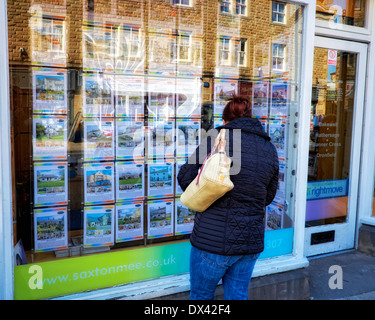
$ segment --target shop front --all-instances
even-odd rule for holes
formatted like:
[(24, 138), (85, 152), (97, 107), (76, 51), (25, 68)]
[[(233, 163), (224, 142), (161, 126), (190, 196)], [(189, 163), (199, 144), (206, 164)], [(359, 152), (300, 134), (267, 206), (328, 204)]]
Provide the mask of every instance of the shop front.
[[(2, 198), (0, 234), (5, 241), (0, 253), (0, 269), (5, 276), (3, 297), (9, 299), (105, 299), (114, 298), (145, 299), (189, 290), (189, 236), (193, 227), (195, 213), (183, 206), (179, 199), (182, 192), (176, 180), (179, 168), (203, 140), (220, 124), (225, 101), (234, 94), (245, 96), (253, 102), (253, 116), (258, 118), (277, 149), (280, 167), (279, 188), (273, 203), (266, 208), (265, 249), (255, 267), (254, 277), (302, 268), (308, 265), (308, 256), (357, 247), (356, 233), (362, 222), (373, 223), (373, 212), (358, 209), (372, 206), (373, 186), (375, 152), (367, 153), (373, 134), (368, 127), (375, 118), (371, 103), (374, 81), (375, 61), (367, 54), (374, 47), (372, 27), (365, 18), (375, 9), (373, 1), (360, 1), (354, 15), (349, 11), (332, 13), (326, 4), (322, 10), (315, 1), (149, 1), (47, 1), (8, 1), (0, 10), (7, 22), (3, 29), (8, 31), (0, 39), (5, 46), (0, 58), (8, 68), (0, 76), (2, 137), (1, 144), (1, 184), (12, 187), (0, 189)], [(353, 42), (359, 31), (361, 41)]]

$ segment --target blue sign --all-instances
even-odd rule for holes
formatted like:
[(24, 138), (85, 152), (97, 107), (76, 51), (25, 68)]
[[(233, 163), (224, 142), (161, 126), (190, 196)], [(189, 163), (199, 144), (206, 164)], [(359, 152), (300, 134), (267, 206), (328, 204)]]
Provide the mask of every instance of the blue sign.
[(332, 180), (314, 181), (308, 182), (307, 187), (307, 200), (327, 199), (328, 198), (343, 197), (348, 195), (348, 191), (349, 179), (341, 179), (339, 180)]

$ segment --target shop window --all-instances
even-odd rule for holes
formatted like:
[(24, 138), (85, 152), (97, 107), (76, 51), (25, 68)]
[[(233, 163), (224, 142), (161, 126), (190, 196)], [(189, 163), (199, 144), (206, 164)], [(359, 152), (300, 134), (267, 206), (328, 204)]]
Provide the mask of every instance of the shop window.
[(287, 47), (283, 44), (274, 43), (272, 47), (272, 69), (276, 71), (284, 71), (285, 67), (285, 47)]
[[(194, 1), (194, 11), (179, 7), (192, 5), (192, 1), (141, 0), (137, 1), (64, 1), (45, 0), (41, 6), (27, 6), (8, 0), (10, 85), (11, 116), (14, 124), (12, 137), (15, 232), (15, 240), (25, 251), (25, 257), (15, 269), (15, 299), (36, 299), (95, 289), (188, 272), (189, 240), (196, 215), (180, 203), (181, 191), (176, 179), (179, 169), (203, 139), (205, 132), (222, 124), (222, 112), (228, 98), (235, 94), (247, 97), (253, 104), (253, 116), (258, 118), (277, 149), (280, 164), (279, 187), (275, 200), (265, 211), (266, 240), (261, 259), (291, 254), (293, 249), (294, 221), (294, 191), (296, 163), (295, 132), (296, 115), (299, 105), (301, 47), (303, 31), (303, 5), (277, 2), (275, 12), (277, 22), (289, 20), (283, 27), (270, 27), (269, 14), (273, 1), (252, 2), (256, 9), (250, 20), (236, 17), (248, 13), (250, 2), (221, 0), (216, 11), (208, 1)], [(42, 265), (47, 284), (42, 291), (30, 289), (28, 267), (33, 263)]]
[(365, 27), (366, 18), (367, 10), (366, 11), (367, 1), (365, 0), (345, 0), (341, 1), (333, 0), (317, 0), (316, 5), (316, 19), (328, 22), (332, 24), (341, 24), (359, 27)]
[(277, 2), (273, 1), (272, 4), (272, 22), (283, 23), (285, 23), (285, 17), (286, 11), (285, 13), (286, 8), (286, 4), (284, 3)]

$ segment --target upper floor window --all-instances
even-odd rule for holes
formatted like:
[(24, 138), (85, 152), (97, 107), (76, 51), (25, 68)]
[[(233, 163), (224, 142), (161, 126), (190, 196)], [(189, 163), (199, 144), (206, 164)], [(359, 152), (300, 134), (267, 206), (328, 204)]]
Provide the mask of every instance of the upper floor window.
[(286, 46), (284, 44), (274, 43), (272, 47), (272, 69), (276, 71), (284, 71), (285, 69), (285, 48)]
[(236, 14), (241, 15), (246, 15), (247, 1), (248, 0), (236, 0)]
[(177, 40), (176, 42), (172, 44), (172, 50), (173, 60), (182, 61), (190, 61), (191, 59), (191, 38), (190, 34), (180, 34), (177, 36)]
[(221, 0), (220, 7), (220, 12), (225, 13), (231, 13), (231, 7), (232, 1), (230, 0)]
[(177, 4), (182, 5), (190, 6), (190, 0), (173, 0), (173, 4)]
[(231, 61), (230, 60), (230, 39), (228, 38), (220, 38), (219, 41), (219, 57), (220, 65), (230, 65)]
[(276, 1), (272, 2), (272, 22), (285, 23), (285, 19), (286, 7), (285, 3), (275, 2)]
[(234, 46), (234, 64), (238, 66), (246, 66), (246, 43), (247, 43), (246, 39), (238, 39), (240, 40), (236, 40)]

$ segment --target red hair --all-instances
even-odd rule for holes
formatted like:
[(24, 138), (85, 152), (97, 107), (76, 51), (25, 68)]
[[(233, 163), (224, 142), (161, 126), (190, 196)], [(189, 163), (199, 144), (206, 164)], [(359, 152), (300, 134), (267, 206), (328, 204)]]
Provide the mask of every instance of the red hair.
[(235, 119), (243, 117), (251, 117), (252, 113), (251, 103), (248, 99), (243, 97), (233, 96), (233, 97), (229, 99), (223, 111), (223, 114), (222, 119), (227, 122), (229, 122)]

